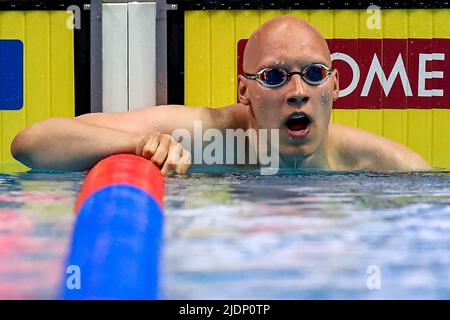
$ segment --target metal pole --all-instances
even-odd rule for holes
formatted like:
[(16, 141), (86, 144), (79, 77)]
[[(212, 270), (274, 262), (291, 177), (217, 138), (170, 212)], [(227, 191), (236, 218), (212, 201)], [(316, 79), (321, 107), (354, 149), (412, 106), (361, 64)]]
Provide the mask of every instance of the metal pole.
[(90, 8), (91, 12), (90, 20), (91, 24), (90, 36), (90, 50), (91, 62), (90, 66), (91, 70), (91, 74), (90, 78), (91, 84), (90, 89), (91, 87), (91, 112), (102, 112), (102, 0), (91, 0)]
[(157, 0), (156, 3), (157, 7), (156, 20), (156, 105), (162, 105), (167, 104), (167, 82), (168, 84), (167, 75), (167, 10), (176, 10), (178, 6), (174, 5), (169, 5), (168, 7), (166, 0)]

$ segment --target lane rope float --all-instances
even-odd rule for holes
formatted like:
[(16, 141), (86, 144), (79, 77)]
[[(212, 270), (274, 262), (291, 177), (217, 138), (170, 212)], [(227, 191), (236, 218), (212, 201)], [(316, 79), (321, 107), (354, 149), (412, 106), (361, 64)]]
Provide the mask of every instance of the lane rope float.
[(162, 240), (164, 181), (162, 173), (152, 162), (136, 155), (121, 154), (111, 156), (102, 160), (88, 173), (76, 201), (75, 210), (77, 217), (73, 233), (71, 249), (67, 259), (62, 292), (62, 299), (158, 299), (159, 271)]

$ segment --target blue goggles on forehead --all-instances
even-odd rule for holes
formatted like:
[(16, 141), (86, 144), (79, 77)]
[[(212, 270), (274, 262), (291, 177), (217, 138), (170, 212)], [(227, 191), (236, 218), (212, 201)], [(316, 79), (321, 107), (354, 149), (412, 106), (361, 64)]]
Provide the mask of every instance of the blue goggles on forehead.
[(306, 66), (306, 67), (300, 71), (290, 72), (290, 73), (281, 68), (273, 67), (269, 67), (265, 68), (254, 74), (245, 73), (243, 76), (247, 79), (255, 80), (263, 86), (265, 87), (272, 88), (278, 87), (282, 85), (293, 75), (298, 74), (303, 80), (309, 84), (314, 85), (318, 85), (324, 83), (328, 79), (332, 72), (331, 68), (319, 63)]

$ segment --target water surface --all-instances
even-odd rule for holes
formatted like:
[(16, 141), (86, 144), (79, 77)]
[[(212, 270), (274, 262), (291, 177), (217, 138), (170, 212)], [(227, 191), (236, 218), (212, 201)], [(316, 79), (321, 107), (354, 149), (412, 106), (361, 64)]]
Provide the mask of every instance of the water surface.
[[(164, 299), (327, 299), (356, 298), (361, 299), (450, 298), (450, 172), (381, 174), (377, 173), (339, 173), (307, 172), (262, 176), (256, 173), (225, 173), (193, 173), (187, 177), (167, 178), (165, 203), (166, 211), (161, 292)], [(0, 298), (25, 298), (50, 299), (56, 296), (74, 220), (72, 208), (83, 177), (81, 173), (30, 172), (15, 174), (0, 174)]]

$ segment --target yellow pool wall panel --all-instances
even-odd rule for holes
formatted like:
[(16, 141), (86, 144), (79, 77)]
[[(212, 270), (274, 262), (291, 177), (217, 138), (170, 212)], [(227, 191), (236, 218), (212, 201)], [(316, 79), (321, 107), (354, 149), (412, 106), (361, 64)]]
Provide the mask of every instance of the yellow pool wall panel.
[(16, 134), (27, 126), (50, 117), (73, 117), (75, 113), (74, 72), (74, 37), (73, 30), (67, 27), (67, 21), (73, 15), (64, 11), (31, 10), (29, 11), (0, 11), (0, 39), (17, 39), (23, 41), (24, 53), (24, 106), (19, 110), (0, 110), (0, 170), (3, 171), (28, 169), (12, 158), (10, 151), (10, 145)]
[[(331, 19), (333, 22), (334, 29), (332, 38), (353, 39), (358, 39), (358, 31), (359, 19), (357, 11), (349, 10), (335, 10), (331, 16)], [(339, 123), (355, 127), (359, 127), (358, 124), (359, 114), (359, 110), (353, 109), (337, 109), (332, 111), (333, 115), (333, 121)], [(328, 17), (325, 19), (330, 19), (330, 15), (328, 12)]]
[[(390, 139), (395, 140), (401, 144), (408, 145), (408, 112), (403, 109), (382, 109), (383, 116), (382, 123), (383, 128), (382, 132), (384, 136)], [(392, 39), (404, 39), (408, 38), (408, 14), (406, 10), (386, 10), (382, 15), (382, 37)]]
[[(431, 157), (435, 166), (440, 167), (450, 167), (450, 109), (431, 109), (432, 135), (431, 133), (432, 144)], [(450, 9), (433, 10), (433, 38), (450, 38)], [(446, 74), (447, 81), (450, 81), (449, 79), (450, 75)], [(450, 56), (445, 58), (450, 59)]]
[[(386, 38), (396, 39), (417, 38), (450, 38), (450, 9), (387, 9), (381, 10), (381, 29), (370, 29), (366, 26), (367, 14), (366, 10), (340, 10), (209, 10), (185, 12), (185, 104), (191, 106), (209, 106), (217, 108), (236, 103), (237, 75), (237, 42), (241, 39), (246, 39), (264, 22), (280, 14), (288, 14), (303, 18), (316, 27), (327, 39)], [(332, 111), (332, 121), (358, 127), (394, 140), (406, 145), (420, 154), (435, 167), (450, 168), (450, 109), (337, 109)]]

